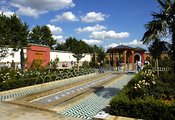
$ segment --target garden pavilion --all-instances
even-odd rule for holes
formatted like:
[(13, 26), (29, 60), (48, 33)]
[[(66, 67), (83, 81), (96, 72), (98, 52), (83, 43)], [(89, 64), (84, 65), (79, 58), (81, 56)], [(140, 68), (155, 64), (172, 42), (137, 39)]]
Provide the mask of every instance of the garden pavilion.
[(144, 55), (146, 50), (138, 47), (134, 48), (129, 46), (123, 45), (121, 45), (111, 48), (108, 49), (107, 52), (109, 55), (108, 54), (108, 59), (111, 65), (114, 66), (115, 69), (118, 61), (120, 64), (121, 65), (123, 66), (123, 71), (130, 70), (135, 70), (135, 66), (134, 64), (138, 61), (142, 61), (140, 62), (144, 63)]

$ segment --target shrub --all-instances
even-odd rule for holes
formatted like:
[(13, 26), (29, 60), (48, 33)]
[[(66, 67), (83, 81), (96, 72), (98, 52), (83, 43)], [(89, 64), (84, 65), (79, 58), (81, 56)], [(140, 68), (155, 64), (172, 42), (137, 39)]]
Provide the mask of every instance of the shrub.
[(148, 97), (145, 99), (144, 100), (140, 98), (134, 99), (129, 99), (127, 95), (123, 93), (122, 93), (118, 96), (113, 98), (110, 103), (111, 111), (111, 113), (112, 115), (123, 116), (135, 118), (139, 118), (149, 120), (174, 120), (175, 118), (175, 109), (174, 105), (170, 105), (164, 104), (159, 100), (155, 99), (152, 97)]
[[(128, 85), (124, 87), (124, 89), (120, 92), (118, 96), (113, 97), (110, 103), (111, 109), (111, 114), (119, 116), (124, 116), (128, 117), (139, 118), (149, 120), (155, 120), (159, 119), (164, 120), (175, 120), (175, 106), (174, 108), (175, 102), (175, 89), (174, 84), (173, 86), (171, 82), (167, 82), (169, 81), (173, 81), (174, 78), (172, 77), (171, 72), (161, 74), (161, 76), (164, 75), (168, 77), (166, 77), (168, 81), (162, 83), (162, 81), (152, 76), (152, 72), (150, 71), (146, 71), (150, 69), (147, 69), (137, 74), (136, 75), (128, 84)], [(151, 84), (153, 80), (153, 78), (155, 78), (154, 80), (156, 84), (153, 84), (148, 87), (149, 86), (143, 86), (143, 83), (146, 84), (146, 81)], [(150, 94), (145, 95), (144, 96), (145, 92)], [(140, 89), (135, 89), (134, 87), (136, 87)], [(144, 78), (145, 82), (142, 82)], [(145, 89), (141, 89), (142, 87)], [(161, 78), (164, 79), (165, 77)]]

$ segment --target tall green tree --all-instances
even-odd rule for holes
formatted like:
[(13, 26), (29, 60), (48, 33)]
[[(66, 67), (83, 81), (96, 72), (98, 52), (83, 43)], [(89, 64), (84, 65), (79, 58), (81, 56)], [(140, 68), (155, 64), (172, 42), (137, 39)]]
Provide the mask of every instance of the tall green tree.
[(105, 55), (104, 49), (102, 47), (98, 47), (100, 48), (97, 50), (97, 60), (98, 62), (103, 61), (104, 61)]
[(13, 14), (10, 18), (10, 26), (9, 24), (11, 32), (10, 35), (11, 33), (11, 41), (10, 43), (12, 47), (16, 49), (20, 49), (20, 54), (21, 70), (23, 74), (24, 66), (24, 47), (28, 46), (27, 45), (27, 40), (29, 32), (28, 27), (28, 25), (27, 24), (22, 22), (18, 16), (14, 15)]
[(147, 44), (156, 39), (154, 38), (161, 38), (163, 36), (167, 36), (165, 35), (171, 34), (172, 38), (172, 46), (171, 50), (172, 52), (173, 68), (174, 72), (175, 70), (175, 0), (157, 0), (160, 5), (160, 13), (155, 13), (155, 12), (152, 14), (153, 18), (154, 19), (147, 24), (145, 26), (147, 30), (144, 35), (142, 39), (143, 43)]
[(51, 31), (48, 26), (44, 25), (45, 26), (40, 26), (36, 25), (38, 26), (34, 27), (29, 35), (30, 42), (36, 44), (46, 45), (50, 47), (52, 49), (53, 49), (53, 45), (57, 44), (56, 43), (56, 41), (52, 36), (52, 35)]
[(148, 49), (149, 49), (149, 51), (155, 60), (155, 64), (157, 71), (158, 76), (159, 74), (159, 60), (160, 56), (163, 51), (167, 51), (171, 48), (169, 46), (171, 45), (169, 43), (164, 41), (160, 41), (159, 39), (155, 39), (155, 40), (150, 46)]
[(60, 50), (67, 51), (67, 46), (66, 48), (65, 44), (61, 43), (57, 43), (55, 47), (55, 50)]
[(0, 59), (4, 58), (8, 54), (8, 50), (7, 45), (9, 45), (10, 37), (10, 31), (9, 24), (10, 18), (5, 16), (3, 13), (1, 14), (0, 15)]
[(85, 54), (84, 45), (81, 43), (84, 42), (80, 40), (79, 42), (78, 40), (74, 43), (74, 47), (70, 50), (73, 52), (73, 56), (76, 58), (77, 62), (77, 69), (79, 72), (79, 60), (81, 60), (84, 56), (85, 58), (84, 52)]
[(92, 57), (93, 56), (91, 61), (90, 64), (92, 67), (96, 67), (97, 66), (97, 62), (104, 61), (105, 55), (106, 55), (103, 48), (101, 47), (96, 46), (98, 45), (93, 45), (92, 47), (91, 45), (90, 53), (92, 53)]

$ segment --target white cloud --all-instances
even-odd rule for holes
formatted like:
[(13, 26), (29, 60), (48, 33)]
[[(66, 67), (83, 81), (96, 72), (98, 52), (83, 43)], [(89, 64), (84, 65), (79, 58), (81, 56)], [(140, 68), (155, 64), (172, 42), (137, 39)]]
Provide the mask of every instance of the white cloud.
[(138, 47), (142, 48), (147, 49), (147, 46), (142, 43), (143, 42), (136, 40), (138, 39), (135, 39), (129, 42), (113, 43), (109, 45), (104, 47), (107, 49), (111, 47), (115, 47), (119, 45), (125, 45), (133, 47)]
[(62, 29), (61, 28), (54, 25), (48, 24), (47, 25), (50, 29), (53, 35), (58, 35), (58, 34), (62, 33)]
[(137, 40), (138, 39), (134, 39), (133, 41), (127, 43), (123, 43), (123, 45), (125, 45), (137, 47), (143, 46), (143, 43), (142, 42)]
[[(46, 13), (50, 11), (53, 11), (62, 9), (72, 7), (76, 6), (75, 5), (72, 0), (12, 0), (10, 3), (10, 5), (17, 8), (17, 13), (21, 15), (23, 15), (30, 16), (35, 18), (39, 17), (39, 15)], [(34, 15), (31, 14), (33, 13)]]
[(92, 32), (92, 34), (90, 36), (91, 38), (96, 39), (121, 39), (129, 37), (129, 33), (128, 32), (124, 32), (116, 33), (117, 32), (110, 30), (112, 31), (102, 31)]
[(66, 40), (65, 39), (63, 36), (58, 36), (60, 35), (57, 36), (53, 35), (53, 38), (57, 40), (58, 43), (65, 43)]
[(2, 12), (5, 16), (9, 17), (14, 14), (14, 12), (6, 10), (1, 9), (0, 11), (0, 15)]
[(114, 43), (112, 43), (107, 46), (104, 47), (106, 48), (109, 49), (107, 48), (112, 48), (117, 46), (121, 44)]
[(83, 41), (90, 45), (98, 45), (103, 43), (103, 41), (99, 40), (92, 39), (86, 40), (88, 39), (83, 39)]
[(72, 22), (79, 21), (79, 19), (71, 12), (66, 12), (61, 15), (54, 16), (56, 17), (49, 22), (65, 21), (71, 21)]
[(81, 19), (82, 21), (87, 23), (94, 22), (103, 21), (106, 19), (104, 18), (108, 16), (100, 12), (96, 13), (97, 12), (90, 12), (85, 15), (87, 16), (82, 16)]
[(90, 26), (82, 28), (77, 28), (76, 31), (78, 33), (87, 32), (91, 32), (100, 31), (106, 29), (106, 27), (101, 25), (98, 25), (98, 24), (94, 26)]
[(58, 43), (64, 43), (65, 42), (65, 38), (62, 36), (58, 34), (62, 33), (62, 28), (55, 26), (56, 25), (47, 24), (47, 25), (51, 31), (53, 35), (52, 36), (53, 38), (57, 40)]
[(21, 6), (22, 7), (18, 7), (20, 8), (15, 12), (20, 15), (28, 16), (36, 18), (38, 18), (40, 14), (43, 14), (48, 12), (43, 10), (39, 11), (37, 9), (33, 9), (29, 7), (25, 7)]

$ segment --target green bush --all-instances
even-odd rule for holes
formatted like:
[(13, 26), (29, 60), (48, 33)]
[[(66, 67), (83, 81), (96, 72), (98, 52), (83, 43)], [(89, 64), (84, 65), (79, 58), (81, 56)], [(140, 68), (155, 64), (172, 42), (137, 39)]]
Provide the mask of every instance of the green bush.
[[(175, 88), (172, 82), (173, 80), (174, 82), (174, 78), (171, 72), (166, 73), (161, 73), (161, 75), (156, 81), (154, 78), (155, 84), (145, 88), (142, 84), (143, 77), (150, 85), (154, 77), (149, 76), (153, 74), (150, 72), (146, 72), (146, 74), (141, 71), (129, 82), (119, 94), (118, 96), (113, 97), (113, 98), (110, 103), (111, 109), (111, 114), (119, 116), (124, 116), (128, 117), (139, 118), (149, 120), (175, 120), (175, 98)], [(140, 89), (135, 90), (137, 89), (133, 88), (139, 83)], [(145, 92), (141, 90), (147, 90), (145, 91), (150, 94), (144, 96)], [(165, 77), (161, 77), (162, 75)], [(166, 82), (165, 80), (161, 79), (166, 79)], [(147, 68), (146, 71), (148, 70)], [(143, 87), (144, 89), (141, 88)]]
[(129, 99), (127, 95), (123, 93), (122, 93), (118, 96), (113, 98), (110, 103), (111, 110), (111, 114), (113, 115), (122, 116), (128, 117), (137, 118), (148, 120), (174, 120), (175, 118), (175, 109), (174, 105), (167, 105), (163, 103), (159, 100), (155, 99), (151, 97), (144, 99), (144, 100), (140, 98), (134, 99)]

